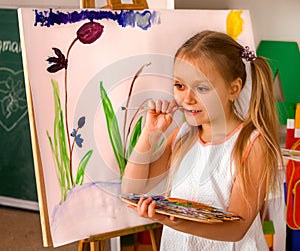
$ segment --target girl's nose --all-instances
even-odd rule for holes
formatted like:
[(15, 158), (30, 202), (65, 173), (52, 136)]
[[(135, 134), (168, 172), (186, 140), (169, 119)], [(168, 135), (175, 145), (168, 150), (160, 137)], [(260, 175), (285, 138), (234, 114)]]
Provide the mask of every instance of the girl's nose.
[(185, 93), (184, 99), (183, 102), (187, 104), (195, 104), (197, 101), (194, 91), (189, 88), (188, 88)]

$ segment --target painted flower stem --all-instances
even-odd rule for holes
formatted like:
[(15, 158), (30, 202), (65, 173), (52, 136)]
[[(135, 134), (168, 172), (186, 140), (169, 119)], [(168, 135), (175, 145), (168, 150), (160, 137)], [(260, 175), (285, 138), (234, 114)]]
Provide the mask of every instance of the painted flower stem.
[[(70, 149), (70, 174), (71, 178), (72, 186), (74, 186), (74, 183), (72, 171), (73, 167), (72, 169), (73, 161), (72, 162), (73, 158), (73, 151), (75, 143), (75, 137), (72, 144), (72, 145)], [(76, 129), (76, 135), (77, 133), (79, 128)], [(68, 134), (68, 138), (70, 137)]]
[[(150, 65), (152, 63), (149, 63), (142, 65), (136, 73), (132, 81), (130, 86), (128, 95), (125, 107), (128, 107), (129, 105), (132, 94), (133, 88), (136, 80), (142, 72), (145, 67)], [(128, 112), (126, 109), (124, 115), (123, 133), (123, 138), (124, 146), (123, 144), (124, 150), (123, 148), (124, 159), (126, 155), (126, 150), (127, 142), (131, 128), (131, 122), (126, 135), (126, 128), (127, 122)]]
[[(64, 78), (65, 84), (65, 115), (66, 131), (68, 143), (68, 146), (70, 154), (70, 174), (71, 182), (72, 186), (74, 186), (74, 182), (72, 170), (72, 152), (74, 147), (74, 143), (73, 141), (73, 146), (71, 146), (69, 129), (68, 118), (68, 94), (67, 75), (67, 71), (68, 67), (66, 67), (65, 70), (65, 80)], [(68, 62), (69, 55), (72, 48), (78, 39), (78, 37), (76, 37), (72, 42), (69, 47), (66, 56), (66, 61)]]

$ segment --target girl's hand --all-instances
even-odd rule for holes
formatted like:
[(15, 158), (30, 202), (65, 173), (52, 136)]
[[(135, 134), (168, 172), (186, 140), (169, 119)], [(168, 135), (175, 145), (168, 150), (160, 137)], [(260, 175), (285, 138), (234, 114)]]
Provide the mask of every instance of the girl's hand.
[(159, 100), (155, 101), (151, 100), (148, 105), (151, 109), (152, 110), (149, 110), (147, 114), (145, 128), (150, 131), (157, 131), (162, 132), (166, 131), (172, 122), (174, 113), (178, 108), (177, 104), (175, 100), (171, 100), (170, 102), (166, 100)]
[(156, 213), (155, 211), (156, 203), (157, 202), (153, 201), (151, 197), (147, 198), (141, 198), (138, 203), (136, 207), (131, 206), (129, 207), (135, 209), (138, 213), (139, 216), (144, 218), (148, 218), (156, 222), (170, 226), (170, 227), (175, 226), (181, 223), (183, 221), (173, 216), (168, 216)]

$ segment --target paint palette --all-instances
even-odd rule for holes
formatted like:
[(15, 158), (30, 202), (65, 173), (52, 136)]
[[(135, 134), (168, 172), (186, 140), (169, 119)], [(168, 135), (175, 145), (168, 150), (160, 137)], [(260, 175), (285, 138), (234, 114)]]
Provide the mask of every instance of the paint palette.
[[(210, 206), (206, 204), (201, 203), (189, 200), (179, 199), (181, 198), (175, 198), (160, 196), (151, 195), (152, 200), (156, 201), (156, 212), (162, 214), (188, 220), (200, 222), (205, 223), (220, 223), (226, 221), (238, 221), (243, 220), (243, 218), (230, 212), (228, 212), (222, 209)], [(138, 194), (125, 194), (120, 196), (121, 200), (133, 206), (137, 206), (138, 202), (141, 198), (146, 198), (150, 197), (150, 195)]]

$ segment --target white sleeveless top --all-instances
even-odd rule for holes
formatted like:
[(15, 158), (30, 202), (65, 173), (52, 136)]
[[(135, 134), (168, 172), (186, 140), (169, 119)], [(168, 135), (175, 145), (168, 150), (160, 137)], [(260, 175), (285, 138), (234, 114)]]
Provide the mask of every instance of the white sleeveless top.
[[(234, 166), (230, 167), (230, 159), (232, 150), (235, 142), (242, 127), (242, 124), (222, 142), (213, 144), (209, 143), (205, 144), (199, 140), (195, 143), (185, 156), (177, 170), (170, 195), (172, 197), (183, 198), (209, 204), (216, 207), (221, 208), (226, 210), (229, 204), (230, 196), (233, 183), (234, 170)], [(227, 242), (211, 240), (174, 230), (166, 226), (163, 227), (160, 251), (221, 251), (253, 251), (257, 250), (262, 251), (268, 250), (265, 238), (262, 230), (262, 226), (259, 214), (258, 214), (243, 239), (238, 242)], [(178, 139), (183, 135), (188, 132), (188, 124), (183, 124), (178, 133), (176, 139)]]

